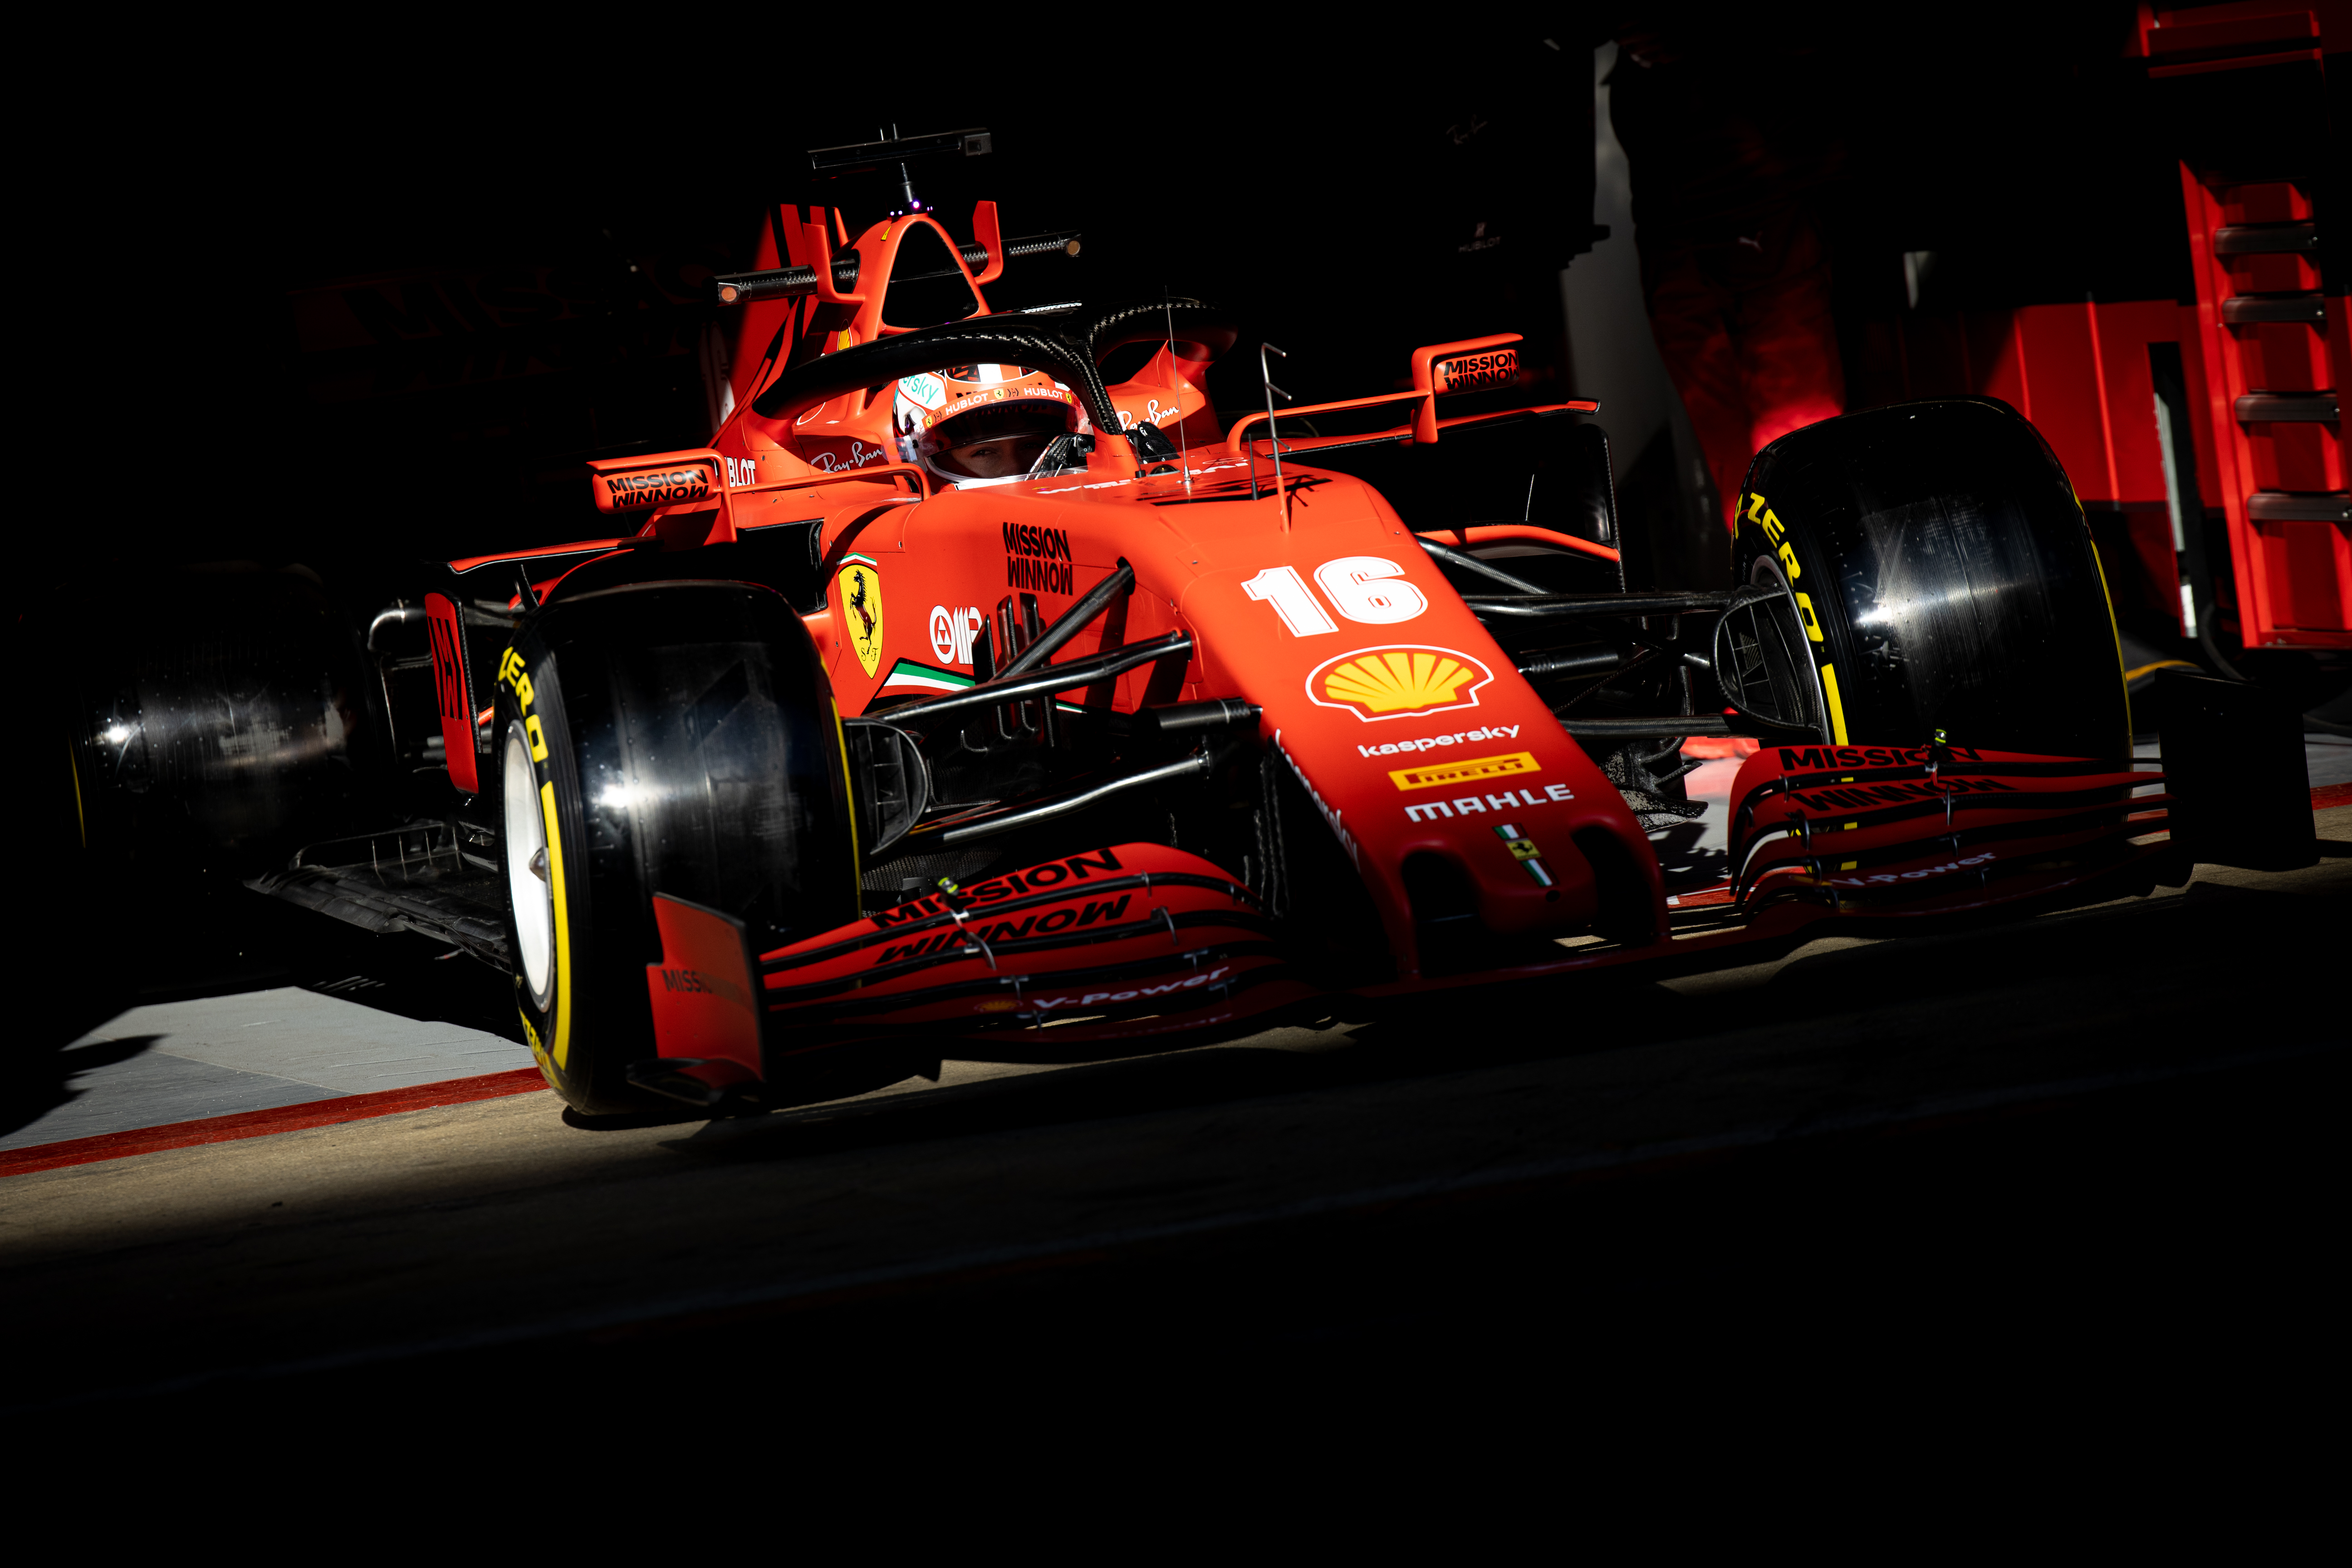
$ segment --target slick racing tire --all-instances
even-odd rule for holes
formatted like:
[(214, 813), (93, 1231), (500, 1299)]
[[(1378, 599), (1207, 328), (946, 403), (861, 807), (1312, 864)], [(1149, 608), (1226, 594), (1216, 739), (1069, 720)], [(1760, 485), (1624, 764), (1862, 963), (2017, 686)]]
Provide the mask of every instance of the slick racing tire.
[(573, 1109), (595, 1116), (645, 1109), (646, 1099), (625, 1081), (628, 1063), (656, 1056), (646, 973), (663, 956), (650, 900), (665, 892), (744, 920), (756, 951), (856, 918), (857, 854), (839, 721), (817, 653), (802, 622), (773, 591), (738, 584), (676, 581), (616, 588), (555, 604), (523, 626), (499, 663), (494, 698), (500, 856), (516, 999), (536, 1060)]
[(41, 695), (66, 735), (50, 818), (64, 832), (41, 847), (61, 846), (89, 871), (136, 866), (143, 876), (177, 881), (206, 872), (241, 877), (278, 866), (300, 843), (352, 831), (367, 818), (387, 783), (391, 753), (374, 685), (353, 628), (308, 570), (237, 565), (137, 577), (115, 590), (118, 635), (89, 640), (43, 616), (31, 629), (35, 653), (51, 667)]
[[(1790, 670), (1813, 688), (1800, 717), (1835, 744), (1923, 746), (1941, 729), (1954, 745), (2098, 760), (2129, 755), (2130, 723), (2113, 615), (2088, 527), (2066, 475), (2035, 429), (2002, 402), (1973, 396), (1899, 405), (1825, 421), (1780, 437), (1754, 458), (1740, 503), (1734, 542), (1735, 582), (1774, 590), (1774, 604), (1796, 607), (1782, 637), (1762, 637), (1783, 689)], [(1723, 669), (1726, 695), (1740, 702), (1738, 668)]]

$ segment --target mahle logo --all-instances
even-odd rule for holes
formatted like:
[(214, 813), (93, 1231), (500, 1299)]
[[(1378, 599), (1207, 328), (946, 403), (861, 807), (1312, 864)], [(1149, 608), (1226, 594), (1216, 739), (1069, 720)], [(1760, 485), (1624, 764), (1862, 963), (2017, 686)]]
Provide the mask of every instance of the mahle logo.
[(1394, 645), (1352, 651), (1328, 661), (1310, 673), (1306, 683), (1307, 694), (1318, 705), (1347, 710), (1364, 721), (1423, 715), (1447, 710), (1477, 706), (1476, 692), (1494, 678), (1485, 662), (1456, 650), (1423, 645)]

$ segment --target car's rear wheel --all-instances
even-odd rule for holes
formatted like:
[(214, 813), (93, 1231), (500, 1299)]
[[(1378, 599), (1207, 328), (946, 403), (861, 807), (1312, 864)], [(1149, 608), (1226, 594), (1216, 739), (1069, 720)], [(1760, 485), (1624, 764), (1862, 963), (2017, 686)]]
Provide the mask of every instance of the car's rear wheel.
[(274, 867), (304, 840), (335, 836), (364, 822), (383, 784), (390, 753), (360, 647), (347, 621), (307, 570), (234, 566), (139, 577), (119, 586), (114, 610), (125, 632), (100, 638), (79, 636), (76, 622), (37, 623), (28, 629), (34, 658), (49, 666), (38, 697), (64, 729), (65, 757), (51, 750), (44, 763), (57, 785), (41, 846), (70, 846), (89, 870), (135, 866), (151, 885), (218, 873), (236, 878)]
[[(1785, 682), (1792, 663), (1819, 700), (1791, 707), (1781, 692), (1782, 716), (1818, 723), (1834, 744), (1921, 746), (1941, 729), (1954, 745), (2095, 759), (2128, 755), (2130, 723), (2111, 608), (2088, 528), (2067, 477), (2038, 433), (2003, 403), (1960, 397), (1881, 409), (1809, 426), (1766, 447), (1750, 466), (1733, 547), (1736, 583), (1788, 591), (1802, 629), (1784, 622), (1793, 647), (1776, 658), (1773, 617), (1756, 611), (1759, 679)], [(1739, 701), (1738, 668), (1725, 668), (1727, 694)]]
[(501, 662), (496, 689), (503, 829), (499, 838), (517, 1005), (542, 1070), (572, 1106), (592, 1115), (628, 1111), (645, 1103), (625, 1079), (629, 1062), (655, 1056), (646, 967), (662, 957), (650, 900), (666, 892), (744, 920), (757, 950), (856, 918), (857, 855), (840, 728), (818, 655), (800, 620), (772, 591), (732, 583), (660, 583), (614, 589), (552, 605), (524, 627)]

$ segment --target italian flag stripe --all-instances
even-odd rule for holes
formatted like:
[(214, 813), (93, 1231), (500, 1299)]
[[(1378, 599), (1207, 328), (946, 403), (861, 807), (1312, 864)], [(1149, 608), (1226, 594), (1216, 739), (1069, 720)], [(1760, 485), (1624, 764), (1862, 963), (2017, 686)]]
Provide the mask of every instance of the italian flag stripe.
[[(976, 683), (972, 676), (921, 665), (902, 658), (885, 679), (880, 689), (910, 689), (945, 692), (965, 690)], [(1084, 707), (1056, 699), (1055, 705), (1061, 711), (1085, 712)]]
[(956, 672), (922, 666), (911, 660), (901, 658), (883, 683), (884, 689), (908, 688), (940, 691), (955, 691), (968, 689), (975, 683), (972, 677)]

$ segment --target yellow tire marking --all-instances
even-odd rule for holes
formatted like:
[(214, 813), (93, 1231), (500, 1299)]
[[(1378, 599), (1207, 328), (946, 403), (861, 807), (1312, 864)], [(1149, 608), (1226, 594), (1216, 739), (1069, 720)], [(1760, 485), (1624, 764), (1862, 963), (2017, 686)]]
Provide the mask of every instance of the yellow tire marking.
[(838, 710), (837, 700), (829, 700), (835, 725), (837, 745), (840, 751), (844, 771), (845, 794), (849, 803), (849, 830), (852, 840), (853, 878), (858, 878), (859, 895), (862, 899), (862, 877), (857, 868), (862, 861), (857, 835), (857, 818), (858, 813), (854, 777), (846, 752), (845, 732)]
[(1810, 641), (1815, 643), (1823, 643), (1825, 639), (1809, 595), (1796, 592), (1793, 596), (1802, 623)]
[(88, 841), (86, 811), (79, 784), (78, 762), (70, 740), (68, 745), (68, 769), (73, 786), (77, 813), (78, 828), (82, 849), (88, 851)]
[[(2108, 613), (2111, 637), (2116, 653), (2116, 668), (2121, 677), (2124, 689), (2126, 721), (2125, 749), (2127, 755), (2132, 742), (2131, 706), (2128, 687), (2130, 677), (2126, 671), (2121, 649), (2119, 631), (2116, 626), (2112, 607), (2112, 595), (2105, 580), (2102, 561), (2095, 541), (2093, 546), (2094, 562), (2101, 584), (2103, 602)], [(2079, 516), (2081, 509), (2078, 498), (2076, 503)]]
[(1837, 680), (1832, 664), (1823, 663), (1821, 667), (1821, 674), (1832, 721), (1833, 743), (1842, 746), (1850, 743)]
[(542, 784), (541, 795), (544, 820), (554, 927), (555, 984), (551, 1009), (554, 1018), (551, 1056), (559, 1070), (566, 1068), (570, 1022), (569, 986), (568, 914), (565, 880), (552, 783)]

